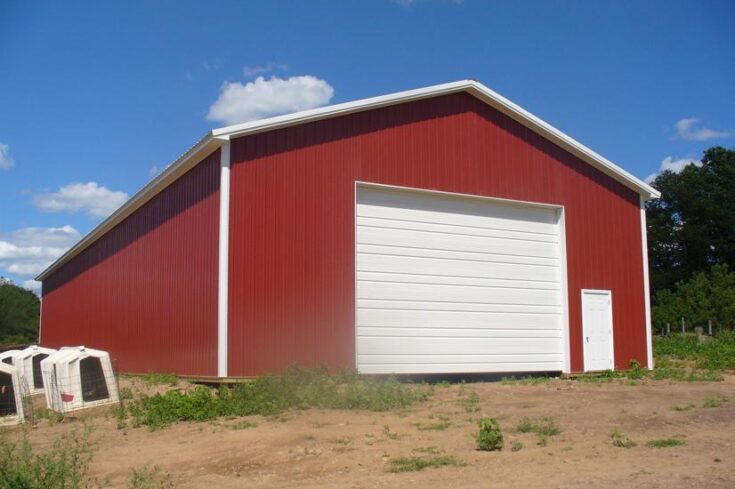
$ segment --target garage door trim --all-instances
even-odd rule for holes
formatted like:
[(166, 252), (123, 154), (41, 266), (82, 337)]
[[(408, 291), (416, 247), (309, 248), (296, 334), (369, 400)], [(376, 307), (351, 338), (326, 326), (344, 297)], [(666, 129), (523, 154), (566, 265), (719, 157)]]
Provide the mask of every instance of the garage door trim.
[(357, 293), (358, 282), (357, 259), (357, 227), (358, 189), (378, 189), (460, 198), (485, 202), (551, 209), (557, 212), (559, 235), (560, 278), (561, 292), (561, 320), (562, 336), (563, 372), (570, 373), (570, 353), (568, 289), (566, 241), (565, 216), (565, 207), (561, 205), (484, 196), (480, 195), (459, 193), (383, 184), (378, 184), (370, 182), (356, 181), (354, 189), (353, 200), (353, 282), (354, 306), (353, 310), (354, 318), (354, 363), (356, 370), (358, 366), (358, 300)]

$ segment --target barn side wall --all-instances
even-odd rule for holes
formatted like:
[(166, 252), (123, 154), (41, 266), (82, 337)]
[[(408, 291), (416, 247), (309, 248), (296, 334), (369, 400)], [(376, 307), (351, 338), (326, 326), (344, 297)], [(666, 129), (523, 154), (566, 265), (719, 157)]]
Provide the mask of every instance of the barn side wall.
[(217, 347), (217, 297), (220, 158), (218, 149), (89, 247), (43, 281), (42, 345), (54, 347), (80, 344), (109, 351), (119, 370), (126, 372), (172, 372), (191, 375), (216, 375)]
[(565, 206), (571, 361), (572, 372), (583, 370), (580, 289), (611, 289), (613, 297), (615, 368), (626, 368), (632, 358), (646, 365), (646, 344), (639, 195), (467, 93), (444, 96), (243, 137), (232, 141), (229, 285), (229, 375), (254, 375), (267, 371), (275, 371), (295, 362), (307, 365), (325, 363), (334, 368), (355, 366), (354, 228), (355, 181), (360, 181), (554, 204)]

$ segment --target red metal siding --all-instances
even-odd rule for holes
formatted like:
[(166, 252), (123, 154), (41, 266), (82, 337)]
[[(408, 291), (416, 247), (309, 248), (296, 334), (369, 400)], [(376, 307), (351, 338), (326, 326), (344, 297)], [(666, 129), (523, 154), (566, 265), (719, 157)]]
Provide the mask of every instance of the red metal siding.
[(220, 156), (217, 150), (43, 282), (43, 315), (42, 344), (53, 347), (81, 344), (109, 351), (122, 372), (173, 372), (192, 375), (216, 375), (217, 349), (217, 298)]
[(632, 358), (646, 365), (646, 341), (639, 205), (639, 195), (531, 131), (464, 92), (235, 139), (232, 144), (229, 281), (229, 375), (251, 375), (278, 370), (293, 362), (309, 365), (324, 362), (334, 368), (355, 366), (354, 269), (354, 181), (361, 181), (538, 202), (565, 206), (570, 320), (571, 370), (582, 371), (581, 288), (612, 289), (616, 368), (625, 368)]

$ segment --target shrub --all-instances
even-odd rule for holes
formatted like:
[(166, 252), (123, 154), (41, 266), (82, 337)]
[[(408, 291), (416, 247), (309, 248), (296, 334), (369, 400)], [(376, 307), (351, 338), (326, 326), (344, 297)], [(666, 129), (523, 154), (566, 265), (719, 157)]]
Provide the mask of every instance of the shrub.
[(476, 438), (478, 450), (493, 451), (502, 450), (504, 441), (504, 438), (499, 424), (497, 420), (493, 418), (483, 418), (478, 421), (479, 430)]

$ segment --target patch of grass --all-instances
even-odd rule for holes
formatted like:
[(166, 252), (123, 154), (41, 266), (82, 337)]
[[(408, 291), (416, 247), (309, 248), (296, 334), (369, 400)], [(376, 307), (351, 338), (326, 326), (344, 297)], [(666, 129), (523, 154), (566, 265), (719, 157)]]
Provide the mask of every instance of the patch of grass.
[(351, 440), (347, 438), (332, 438), (328, 440), (330, 443), (342, 445), (347, 445), (351, 443)]
[(709, 341), (700, 342), (695, 334), (674, 334), (664, 337), (655, 337), (654, 342), (654, 353), (657, 359), (668, 358), (693, 361), (698, 369), (713, 370), (735, 369), (735, 332), (721, 331)]
[(455, 401), (456, 405), (463, 407), (467, 413), (471, 413), (480, 411), (480, 399), (476, 392), (472, 391), (467, 397), (463, 397)]
[(533, 385), (546, 384), (550, 383), (553, 379), (552, 377), (544, 376), (522, 376), (520, 377), (511, 376), (507, 377), (502, 377), (500, 382), (504, 385)]
[(90, 430), (86, 425), (82, 432), (75, 430), (56, 439), (49, 449), (40, 452), (33, 448), (25, 432), (18, 442), (8, 441), (4, 436), (0, 436), (0, 487), (11, 489), (33, 489), (37, 488), (50, 489), (84, 489), (89, 486), (88, 469), (92, 454), (89, 442)]
[(612, 446), (620, 448), (634, 448), (637, 444), (623, 433), (617, 430), (611, 434)]
[(668, 438), (664, 439), (657, 439), (651, 440), (645, 445), (652, 448), (663, 448), (681, 446), (685, 445), (687, 443), (683, 440), (678, 438)]
[(534, 419), (523, 418), (516, 427), (516, 431), (520, 433), (533, 433), (537, 435), (537, 442), (539, 446), (546, 446), (548, 443), (548, 438), (560, 434), (562, 431), (556, 424), (555, 420), (550, 417), (542, 417)]
[(128, 484), (128, 489), (173, 489), (174, 485), (169, 474), (162, 474), (159, 468), (155, 466), (150, 466), (148, 465), (140, 469), (134, 469)]
[(497, 451), (502, 450), (504, 442), (504, 438), (499, 424), (497, 420), (493, 418), (483, 418), (478, 421), (478, 432), (476, 436), (477, 449), (485, 451)]
[(390, 439), (395, 440), (399, 439), (399, 437), (398, 433), (391, 431), (390, 427), (388, 425), (384, 425), (383, 432), (384, 436), (385, 436)]
[(671, 410), (679, 412), (688, 411), (693, 409), (697, 406), (696, 405), (692, 403), (690, 403), (686, 405), (672, 405)]
[(179, 379), (176, 375), (172, 374), (158, 373), (149, 373), (142, 376), (141, 379), (145, 384), (150, 385), (164, 385), (175, 386), (179, 384)]
[(437, 455), (444, 452), (436, 446), (429, 446), (427, 447), (421, 447), (415, 448), (411, 451), (418, 453), (420, 453), (436, 455)]
[(523, 443), (517, 440), (514, 440), (511, 444), (511, 451), (513, 452), (517, 452), (521, 450), (524, 446)]
[(419, 430), (424, 431), (441, 431), (445, 430), (451, 426), (451, 423), (448, 416), (439, 414), (436, 414), (429, 416), (429, 419), (438, 421), (429, 422), (425, 423), (415, 423), (415, 425)]
[(120, 399), (124, 401), (125, 400), (129, 400), (133, 398), (133, 392), (131, 388), (127, 387), (124, 387), (120, 389), (119, 394)]
[(437, 468), (445, 466), (464, 466), (465, 464), (457, 460), (455, 457), (447, 455), (440, 455), (442, 456), (428, 457), (401, 457), (390, 460), (390, 467), (389, 471), (395, 473), (418, 471), (431, 467), (432, 468)]
[(148, 425), (152, 430), (180, 421), (206, 421), (227, 416), (274, 415), (289, 409), (321, 408), (326, 409), (352, 409), (382, 411), (404, 407), (425, 400), (428, 396), (426, 389), (402, 384), (393, 378), (383, 379), (358, 376), (356, 372), (343, 372), (329, 376), (326, 367), (311, 369), (292, 367), (280, 375), (265, 375), (251, 381), (214, 389), (200, 385), (187, 391), (172, 390), (162, 394), (142, 395), (140, 399), (129, 402), (126, 408), (133, 421), (133, 426)]
[(715, 408), (720, 407), (728, 401), (728, 397), (720, 395), (718, 396), (706, 399), (703, 403), (703, 408)]
[(328, 425), (328, 423), (320, 421), (316, 421), (312, 423), (311, 422), (311, 426), (318, 429)]
[(240, 430), (254, 428), (258, 426), (257, 423), (246, 420), (243, 420), (238, 422), (231, 426), (232, 431), (233, 430)]
[(41, 408), (34, 411), (35, 419), (42, 420), (47, 420), (51, 426), (63, 422), (65, 418), (65, 414), (46, 408)]

